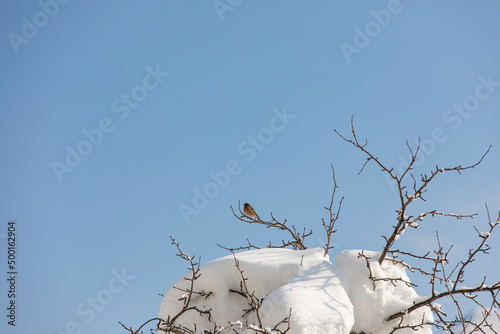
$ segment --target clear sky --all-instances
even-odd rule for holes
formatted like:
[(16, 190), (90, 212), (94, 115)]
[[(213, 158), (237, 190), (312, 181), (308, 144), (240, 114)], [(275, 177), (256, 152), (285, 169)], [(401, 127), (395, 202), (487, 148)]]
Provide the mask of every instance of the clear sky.
[[(35, 329), (40, 333), (123, 333), (117, 321), (136, 326), (157, 314), (161, 295), (187, 270), (168, 239), (172, 234), (187, 253), (198, 255), (206, 262), (228, 253), (215, 245), (243, 245), (246, 237), (259, 246), (283, 236), (258, 226), (245, 226), (233, 217), (230, 207), (249, 201), (264, 220), (270, 213), (295, 225), (316, 231), (309, 241), (309, 247), (322, 247), (321, 218), (326, 218), (332, 187), (330, 163), (335, 166), (339, 196), (345, 196), (331, 258), (345, 249), (381, 250), (395, 218), (397, 198), (383, 174), (371, 163), (360, 176), (356, 175), (366, 159), (362, 153), (340, 139), (333, 129), (349, 135), (350, 117), (354, 115), (359, 138), (369, 138), (368, 148), (389, 166), (396, 167), (408, 156), (405, 140), (414, 146), (419, 136), (426, 145), (416, 173), (476, 162), (491, 143), (493, 147), (481, 166), (460, 174), (443, 174), (428, 188), (427, 201), (417, 209), (481, 214), (471, 222), (440, 219), (424, 221), (422, 229), (408, 231), (396, 247), (423, 251), (435, 245), (435, 231), (439, 229), (442, 242), (449, 246), (454, 240), (457, 257), (478, 243), (472, 224), (486, 231), (485, 202), (494, 214), (500, 209), (500, 149), (498, 133), (500, 118), (500, 4), (496, 1), (345, 1), (172, 1), (30, 1), (0, 3), (1, 60), (0, 119), (0, 240), (2, 277), (7, 277), (7, 222), (14, 220), (17, 226), (16, 328), (6, 324), (7, 282), (1, 279), (1, 333), (26, 333)], [(470, 277), (474, 283), (485, 275), (499, 281), (500, 269), (479, 260)], [(500, 236), (491, 236), (492, 258), (500, 259)], [(422, 284), (420, 294), (429, 293)]]

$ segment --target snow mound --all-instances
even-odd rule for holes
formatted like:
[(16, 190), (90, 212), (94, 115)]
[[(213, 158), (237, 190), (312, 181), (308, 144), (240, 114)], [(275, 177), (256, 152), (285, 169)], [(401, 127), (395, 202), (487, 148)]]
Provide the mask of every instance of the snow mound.
[[(348, 334), (354, 324), (353, 307), (342, 285), (336, 268), (323, 255), (323, 249), (313, 249), (302, 251), (295, 251), (288, 249), (260, 249), (235, 254), (245, 278), (248, 290), (255, 293), (258, 298), (262, 298), (262, 305), (259, 311), (263, 328), (273, 328), (291, 313), (289, 334)], [(203, 295), (194, 295), (190, 305), (202, 310), (211, 310), (212, 321), (193, 310), (185, 313), (178, 318), (176, 323), (193, 328), (196, 322), (197, 333), (203, 333), (204, 329), (213, 330), (215, 324), (222, 326), (239, 321), (250, 324), (259, 324), (254, 312), (245, 312), (249, 308), (247, 299), (236, 291), (240, 291), (241, 274), (236, 267), (233, 254), (201, 265), (200, 276), (195, 282), (195, 292), (212, 293), (207, 297)], [(190, 282), (181, 277), (165, 294), (160, 307), (159, 317), (165, 319), (176, 314), (182, 309), (183, 303), (179, 301), (186, 292), (178, 290), (188, 288)], [(235, 329), (241, 333), (255, 333), (249, 329), (233, 327), (224, 332), (233, 333)], [(288, 327), (282, 323), (278, 328), (284, 330)]]
[[(369, 260), (372, 277), (376, 279), (385, 279), (374, 282), (370, 279), (366, 258), (358, 256), (362, 251), (358, 250), (348, 250), (340, 253), (337, 257), (337, 268), (342, 278), (342, 283), (354, 307), (354, 315), (355, 321), (352, 330), (359, 333), (384, 334), (390, 333), (393, 328), (399, 323), (400, 319), (385, 322), (386, 318), (411, 306), (418, 296), (414, 289), (405, 282), (410, 282), (403, 266), (399, 264), (396, 265), (389, 261), (384, 261), (381, 267), (378, 261), (380, 253), (368, 251), (362, 252)], [(405, 316), (400, 326), (408, 325), (413, 326), (424, 323), (432, 323), (433, 319), (432, 312), (429, 307), (422, 307)], [(397, 330), (397, 334), (408, 334), (417, 332), (423, 334), (432, 333), (431, 326), (426, 325), (415, 330), (410, 328)]]
[[(272, 248), (248, 251), (235, 254), (241, 268), (249, 292), (255, 294), (261, 303), (259, 313), (262, 327), (267, 333), (291, 314), (289, 334), (342, 334), (357, 333), (388, 334), (399, 324), (398, 334), (432, 334), (431, 326), (422, 323), (432, 323), (433, 317), (430, 307), (422, 307), (398, 319), (387, 322), (387, 317), (411, 307), (418, 296), (412, 287), (403, 265), (385, 261), (381, 267), (377, 261), (381, 253), (354, 250), (341, 252), (337, 257), (336, 267), (324, 255), (323, 249), (313, 249), (302, 251)], [(192, 310), (185, 312), (174, 323), (191, 328), (196, 324), (196, 333), (203, 333), (205, 329), (213, 331), (215, 325), (222, 327), (234, 324), (231, 328), (225, 329), (220, 333), (257, 333), (248, 326), (260, 324), (255, 311), (249, 311), (248, 299), (241, 292), (242, 276), (235, 264), (235, 256), (229, 255), (200, 266), (200, 276), (195, 282), (193, 298), (189, 305), (201, 310), (211, 310), (211, 319), (205, 314)], [(190, 284), (189, 280), (181, 278), (165, 293), (158, 316), (163, 319), (172, 319), (183, 307), (183, 299)], [(277, 328), (283, 331), (288, 327), (282, 322)]]

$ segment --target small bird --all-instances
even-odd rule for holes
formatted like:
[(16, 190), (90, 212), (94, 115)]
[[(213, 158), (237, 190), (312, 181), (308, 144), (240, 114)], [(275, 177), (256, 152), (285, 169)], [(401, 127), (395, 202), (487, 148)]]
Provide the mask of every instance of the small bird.
[(255, 219), (260, 220), (260, 218), (256, 212), (253, 208), (249, 203), (244, 203), (244, 209), (243, 211), (246, 216), (250, 218), (254, 218)]

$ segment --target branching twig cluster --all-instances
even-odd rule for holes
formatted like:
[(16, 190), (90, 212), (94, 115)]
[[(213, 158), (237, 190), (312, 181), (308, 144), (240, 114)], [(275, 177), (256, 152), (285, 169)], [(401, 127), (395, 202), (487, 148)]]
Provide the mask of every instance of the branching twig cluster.
[[(399, 264), (410, 270), (430, 277), (431, 295), (425, 298), (421, 298), (410, 307), (387, 317), (386, 321), (400, 319), (400, 324), (394, 327), (394, 331), (406, 328), (415, 329), (430, 324), (424, 321), (415, 328), (402, 325), (403, 317), (408, 314), (424, 306), (430, 306), (437, 318), (433, 326), (453, 333), (451, 328), (460, 323), (462, 333), (482, 332), (487, 327), (491, 329), (491, 325), (487, 319), (492, 313), (495, 307), (500, 307), (498, 296), (500, 289), (500, 282), (489, 285), (485, 284), (486, 278), (479, 284), (472, 287), (461, 286), (464, 281), (465, 268), (475, 260), (476, 255), (480, 253), (487, 254), (490, 247), (485, 243), (500, 219), (500, 217), (492, 223), (487, 209), (490, 231), (481, 233), (476, 229), (480, 238), (480, 244), (474, 249), (469, 250), (469, 254), (467, 259), (458, 263), (454, 269), (449, 273), (444, 269), (449, 262), (448, 257), (451, 247), (445, 252), (438, 239), (438, 250), (434, 252), (434, 256), (429, 252), (421, 256), (399, 250), (391, 250), (394, 244), (408, 227), (415, 228), (420, 228), (419, 223), (427, 217), (442, 216), (452, 217), (457, 219), (472, 218), (478, 214), (462, 214), (446, 213), (435, 210), (431, 210), (412, 217), (408, 212), (408, 207), (417, 199), (425, 201), (423, 195), (427, 191), (427, 187), (439, 174), (452, 171), (460, 173), (465, 170), (476, 168), (490, 151), (491, 145), (476, 163), (465, 167), (461, 165), (449, 168), (441, 168), (437, 166), (428, 174), (421, 174), (418, 180), (412, 172), (420, 149), (420, 140), (415, 151), (406, 142), (411, 158), (407, 167), (399, 174), (392, 168), (388, 168), (377, 157), (367, 150), (367, 139), (360, 143), (355, 132), (353, 118), (351, 118), (351, 127), (352, 139), (348, 138), (335, 131), (343, 140), (355, 146), (368, 156), (364, 164), (358, 174), (362, 172), (369, 162), (373, 161), (396, 183), (399, 197), (400, 207), (397, 211), (397, 222), (390, 237), (383, 236), (385, 243), (379, 261), (380, 265), (385, 261), (390, 261), (394, 264)], [(456, 298), (462, 296), (476, 303), (483, 311), (482, 321), (478, 323), (466, 318), (461, 309), (460, 303)], [(458, 315), (452, 320), (448, 320), (440, 305), (434, 302), (439, 299), (450, 297), (456, 306)], [(403, 261), (396, 259), (400, 255), (407, 256), (415, 260), (422, 260), (432, 264), (432, 268), (428, 270), (409, 265)], [(376, 288), (375, 281), (380, 280), (390, 281), (394, 284), (399, 279), (374, 277), (369, 259), (361, 252), (359, 256), (365, 258), (367, 265), (369, 278), (372, 280), (374, 289)], [(484, 293), (491, 294), (490, 304), (485, 306), (476, 298), (478, 293)], [(437, 284), (444, 286), (444, 291), (437, 292)], [(392, 254), (392, 258), (387, 256)]]
[[(334, 130), (343, 140), (353, 145), (369, 156), (358, 174), (362, 172), (367, 164), (372, 160), (392, 179), (396, 182), (397, 186), (400, 203), (400, 207), (397, 211), (397, 222), (392, 233), (389, 237), (383, 236), (386, 242), (378, 263), (382, 264), (394, 243), (399, 237), (408, 227), (419, 228), (418, 221), (422, 221), (424, 217), (438, 215), (454, 217), (458, 219), (467, 218), (472, 218), (476, 214), (468, 215), (462, 215), (450, 213), (443, 213), (436, 210), (432, 210), (422, 213), (415, 218), (411, 216), (407, 216), (407, 209), (410, 204), (417, 199), (425, 200), (422, 195), (427, 191), (426, 189), (429, 184), (438, 174), (451, 171), (455, 171), (459, 173), (465, 170), (474, 168), (481, 163), (490, 150), (491, 145), (478, 162), (472, 165), (464, 167), (460, 165), (450, 168), (440, 168), (436, 166), (435, 170), (431, 171), (430, 175), (424, 174), (420, 174), (420, 183), (418, 183), (412, 171), (418, 155), (420, 147), (420, 140), (415, 151), (413, 151), (408, 142), (406, 143), (411, 155), (411, 161), (401, 175), (398, 175), (394, 169), (386, 167), (378, 158), (366, 149), (368, 142), (360, 143), (355, 133), (353, 117), (351, 117), (351, 127), (352, 139), (349, 139), (340, 134), (337, 130)], [(412, 181), (412, 191), (408, 192), (407, 177), (410, 177)]]
[[(300, 233), (294, 225), (288, 227), (286, 218), (283, 222), (277, 220), (271, 212), (271, 221), (265, 221), (258, 217), (249, 217), (242, 211), (240, 202), (238, 202), (239, 215), (237, 214), (232, 206), (231, 207), (234, 216), (241, 221), (250, 224), (258, 224), (266, 226), (266, 228), (275, 228), (282, 231), (284, 231), (292, 238), (285, 241), (285, 239), (281, 239), (281, 244), (277, 245), (274, 244), (270, 241), (266, 248), (285, 248), (290, 247), (294, 250), (303, 250), (308, 249), (304, 242), (304, 240), (313, 233), (311, 229), (307, 233), (305, 228)], [(327, 239), (324, 247), (324, 256), (326, 257), (329, 251), (335, 247), (332, 244), (332, 236), (337, 231), (334, 227), (339, 218), (341, 208), (344, 197), (342, 197), (338, 204), (337, 209), (334, 208), (334, 203), (336, 192), (338, 186), (335, 177), (335, 172), (332, 164), (332, 176), (334, 185), (329, 206), (324, 208), (329, 212), (328, 223), (322, 218), (322, 225), (325, 230)], [(226, 247), (218, 244), (218, 246), (231, 252), (245, 250), (259, 249), (262, 248), (253, 244), (247, 238), (247, 246), (231, 247)]]
[[(255, 333), (276, 334), (284, 334), (288, 332), (290, 328), (290, 322), (291, 310), (288, 316), (276, 324), (273, 328), (263, 328), (260, 313), (260, 309), (263, 301), (256, 296), (254, 291), (250, 292), (247, 285), (248, 278), (244, 277), (244, 272), (240, 266), (239, 262), (234, 254), (235, 266), (241, 276), (240, 287), (240, 291), (230, 289), (229, 292), (238, 294), (247, 299), (249, 308), (243, 311), (242, 319), (251, 313), (255, 313), (257, 320), (257, 324), (246, 322), (244, 323), (239, 320), (232, 321), (222, 327), (212, 320), (211, 309), (205, 310), (193, 305), (193, 301), (199, 298), (207, 299), (212, 296), (213, 292), (197, 291), (195, 288), (195, 283), (201, 275), (199, 262), (194, 262), (193, 257), (189, 256), (182, 251), (179, 244), (171, 237), (172, 244), (176, 246), (178, 252), (176, 255), (189, 263), (188, 267), (190, 274), (183, 278), (190, 283), (187, 288), (172, 287), (184, 293), (178, 301), (183, 303), (181, 310), (173, 316), (169, 315), (167, 319), (157, 318), (150, 319), (141, 325), (137, 330), (126, 326), (120, 322), (121, 326), (132, 334), (138, 334), (150, 322), (157, 321), (157, 326), (156, 330), (161, 333), (186, 334), (194, 334), (199, 332), (196, 323), (192, 324), (192, 328), (178, 322), (179, 318), (184, 314), (190, 312), (196, 312), (201, 316), (207, 316), (210, 323), (213, 323), (213, 330), (204, 330), (204, 334), (222, 334), (227, 330), (231, 330), (235, 333), (239, 333), (239, 330), (249, 329)], [(288, 326), (283, 330), (277, 328), (282, 325)]]
[[(283, 248), (292, 247), (293, 250), (303, 250), (307, 249), (304, 243), (305, 238), (313, 234), (311, 229), (308, 233), (305, 228), (304, 228), (301, 234), (293, 224), (290, 228), (287, 224), (286, 218), (283, 222), (278, 221), (271, 212), (271, 221), (264, 221), (258, 218), (249, 217), (245, 215), (241, 208), (240, 201), (238, 207), (240, 215), (235, 212), (232, 206), (231, 207), (234, 216), (241, 221), (250, 224), (258, 224), (266, 226), (266, 228), (275, 228), (286, 232), (292, 238), (286, 241), (284, 239), (281, 241), (282, 245), (273, 245), (270, 241), (266, 248)], [(247, 239), (248, 246), (243, 246), (234, 248), (230, 248), (219, 245), (220, 247), (232, 252), (242, 250), (259, 249), (260, 247), (254, 245)]]
[[(250, 291), (247, 285), (248, 278), (244, 276), (244, 272), (239, 263), (236, 256), (233, 251), (234, 262), (241, 278), (239, 291), (235, 290), (230, 290), (230, 292), (236, 293), (247, 299), (249, 308), (242, 311), (244, 311), (243, 317), (245, 317), (250, 313), (254, 313), (258, 322), (258, 326), (253, 324), (252, 325), (239, 323), (239, 327), (244, 326), (247, 328), (255, 330), (256, 332), (269, 333), (269, 331), (264, 331), (261, 319), (260, 311), (262, 304), (262, 300), (255, 295), (255, 291), (250, 292)], [(284, 319), (274, 326), (274, 328), (270, 330), (273, 333), (279, 334), (288, 332), (290, 325), (289, 321), (291, 313), (290, 309), (290, 316)], [(288, 325), (286, 330), (282, 331), (277, 328), (282, 324), (286, 324)], [(254, 328), (258, 328), (256, 331)]]
[[(486, 278), (485, 276), (481, 283), (471, 287), (466, 287), (459, 285), (464, 283), (464, 278), (466, 267), (476, 260), (476, 255), (482, 253), (487, 255), (490, 247), (486, 242), (495, 228), (499, 223), (500, 219), (500, 212), (496, 221), (491, 221), (488, 208), (486, 208), (490, 227), (488, 232), (478, 232), (479, 244), (476, 248), (469, 250), (466, 260), (460, 261), (448, 274), (447, 267), (449, 263), (448, 255), (452, 247), (445, 252), (439, 240), (439, 236), (437, 236), (438, 244), (438, 250), (434, 251), (435, 255), (432, 259), (434, 263), (430, 284), (431, 288), (431, 295), (421, 299), (413, 305), (407, 309), (392, 315), (387, 318), (388, 321), (396, 319), (423, 306), (431, 306), (438, 319), (436, 322), (436, 326), (447, 330), (453, 333), (452, 327), (460, 325), (463, 333), (471, 333), (475, 331), (481, 332), (483, 327), (490, 327), (488, 320), (494, 309), (500, 307), (500, 302), (497, 298), (500, 291), (500, 281), (489, 285), (485, 284)], [(462, 311), (461, 304), (457, 297), (460, 296), (472, 301), (483, 310), (484, 317), (480, 323), (475, 323), (466, 317)], [(440, 304), (433, 304), (436, 300), (441, 299), (446, 297), (450, 297), (455, 305), (457, 310), (457, 316), (453, 320), (448, 320), (446, 315), (441, 309)], [(484, 292), (489, 293), (491, 297), (490, 305), (486, 306), (478, 300), (478, 294)], [(438, 292), (437, 284), (444, 286), (443, 292)]]
[(176, 247), (178, 252), (176, 255), (189, 263), (188, 268), (190, 275), (183, 278), (189, 282), (189, 286), (184, 289), (173, 287), (185, 293), (178, 299), (182, 304), (182, 308), (177, 314), (170, 316), (166, 319), (154, 318), (147, 321), (136, 330), (128, 328), (121, 323), (120, 324), (132, 334), (140, 333), (139, 331), (147, 324), (152, 321), (157, 320), (157, 329), (166, 333), (185, 334), (196, 334), (196, 324), (193, 324), (194, 328), (190, 328), (175, 322), (184, 314), (191, 311), (197, 312), (201, 316), (207, 316), (209, 321), (211, 321), (211, 310), (203, 310), (191, 304), (195, 296), (200, 297), (209, 298), (212, 293), (203, 291), (195, 291), (195, 282), (200, 276), (200, 262), (193, 262), (193, 256), (189, 256), (182, 251), (179, 244), (175, 240), (174, 238), (170, 237), (172, 244)]
[(244, 277), (244, 272), (240, 266), (239, 262), (237, 259), (235, 254), (233, 252), (234, 262), (235, 260), (235, 265), (241, 277), (240, 286), (240, 290), (238, 291), (231, 290), (229, 291), (234, 292), (246, 298), (248, 302), (249, 308), (245, 310), (243, 316), (245, 317), (248, 313), (254, 312), (258, 322), (260, 328), (262, 325), (261, 319), (259, 311), (261, 307), (261, 302), (259, 298), (255, 295), (255, 291), (250, 292), (248, 288), (247, 283), (248, 278)]
[(417, 285), (415, 284), (403, 279), (402, 277), (376, 277), (373, 273), (370, 262), (371, 258), (365, 255), (363, 251), (362, 251), (358, 253), (358, 258), (362, 258), (365, 259), (367, 267), (369, 274), (369, 279), (372, 281), (373, 285), (373, 290), (376, 290), (376, 285), (375, 283), (379, 281), (384, 281), (389, 282), (393, 285), (396, 286), (398, 282), (403, 282), (406, 286), (410, 287), (414, 287)]
[(419, 323), (415, 324), (403, 324), (404, 318), (401, 317), (401, 318), (396, 326), (394, 326), (394, 327), (389, 334), (397, 333), (397, 331), (406, 329), (410, 329), (414, 331), (417, 331), (424, 328), (435, 325), (433, 323), (425, 320), (425, 313)]
[(342, 203), (344, 199), (343, 196), (339, 202), (338, 207), (335, 213), (333, 209), (334, 200), (337, 188), (338, 188), (337, 183), (335, 177), (335, 172), (332, 164), (332, 174), (334, 185), (333, 189), (330, 203), (329, 207), (324, 207), (329, 213), (329, 221), (327, 225), (323, 218), (322, 221), (322, 226), (324, 227), (327, 237), (327, 241), (324, 247), (324, 255), (326, 256), (331, 248), (332, 250), (334, 246), (330, 246), (331, 242), (331, 236), (338, 230), (334, 230), (335, 223), (336, 223), (339, 217), (340, 212)]

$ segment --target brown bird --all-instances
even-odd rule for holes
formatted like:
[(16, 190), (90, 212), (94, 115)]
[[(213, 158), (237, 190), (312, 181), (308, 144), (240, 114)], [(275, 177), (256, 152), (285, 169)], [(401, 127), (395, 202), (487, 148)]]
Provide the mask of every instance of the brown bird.
[(250, 218), (254, 218), (255, 219), (260, 220), (260, 218), (256, 212), (253, 208), (249, 203), (244, 203), (244, 209), (243, 211), (246, 216)]

